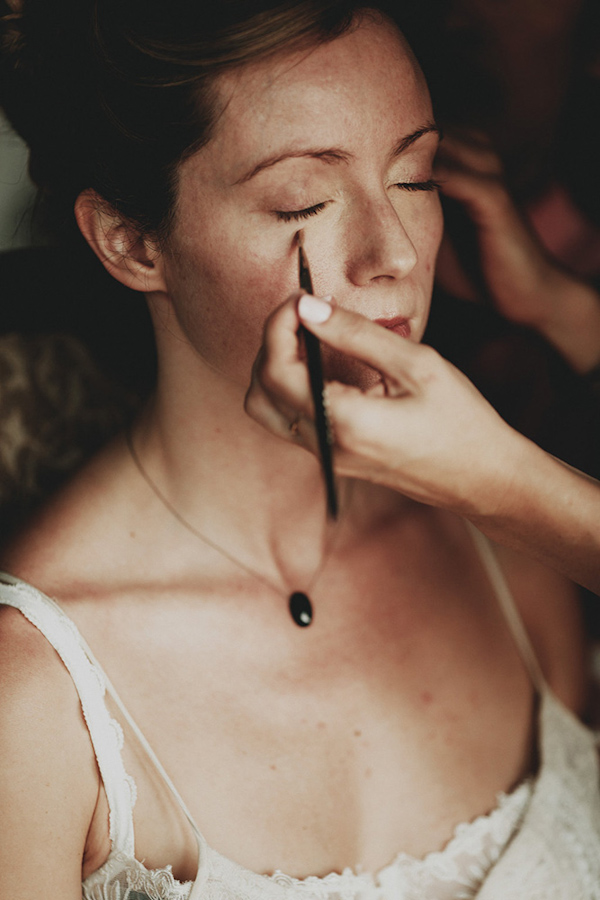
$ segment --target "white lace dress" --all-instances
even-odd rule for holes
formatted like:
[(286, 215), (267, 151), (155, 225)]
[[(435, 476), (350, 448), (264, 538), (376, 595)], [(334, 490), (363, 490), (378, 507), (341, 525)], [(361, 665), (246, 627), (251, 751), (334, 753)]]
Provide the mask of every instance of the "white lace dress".
[[(74, 624), (53, 601), (26, 583), (8, 576), (0, 576), (0, 602), (17, 608), (47, 637), (74, 679), (109, 802), (111, 851), (106, 862), (82, 884), (82, 900), (318, 900), (499, 900), (600, 900), (600, 780), (596, 738), (551, 693), (542, 679), (526, 635), (488, 545), (477, 532), (475, 539), (523, 656), (540, 695), (538, 734), (539, 771), (535, 779), (527, 780), (510, 794), (499, 796), (496, 808), (488, 815), (458, 826), (452, 839), (443, 850), (418, 859), (402, 854), (377, 873), (345, 872), (299, 880), (278, 872), (266, 875), (257, 874), (229, 860), (207, 845), (170, 780), (105, 676)], [(148, 870), (135, 857), (133, 818), (135, 787), (122, 764), (122, 729), (109, 713), (103, 699), (107, 689), (187, 815), (199, 842), (198, 873), (194, 882), (178, 883), (170, 869)]]

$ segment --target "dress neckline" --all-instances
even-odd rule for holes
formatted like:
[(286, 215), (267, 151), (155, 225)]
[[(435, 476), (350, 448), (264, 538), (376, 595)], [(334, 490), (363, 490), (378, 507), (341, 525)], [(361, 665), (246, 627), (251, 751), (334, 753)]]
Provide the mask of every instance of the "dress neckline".
[[(150, 871), (132, 855), (125, 853), (114, 843), (104, 864), (86, 878), (83, 885), (91, 885), (95, 877), (102, 878), (117, 867), (126, 859), (134, 866), (142, 881), (158, 877), (172, 882), (173, 890), (189, 889), (188, 900), (196, 900), (212, 866), (216, 863), (223, 870), (235, 871), (245, 882), (254, 884), (258, 890), (268, 884), (289, 888), (303, 888), (320, 886), (324, 890), (347, 883), (376, 885), (402, 862), (417, 866), (446, 858), (464, 834), (500, 814), (505, 806), (515, 795), (524, 796), (525, 790), (518, 794), (522, 788), (528, 789), (529, 798), (524, 797), (524, 809), (535, 792), (535, 784), (527, 778), (508, 793), (499, 792), (497, 805), (489, 812), (457, 825), (448, 841), (441, 850), (432, 850), (422, 858), (412, 857), (402, 852), (376, 872), (358, 872), (349, 867), (340, 872), (333, 872), (325, 876), (308, 876), (302, 879), (287, 875), (278, 870), (271, 874), (258, 873), (224, 856), (208, 845), (185, 803), (139, 727), (131, 715), (80, 631), (59, 603), (32, 586), (9, 575), (8, 582), (32, 590), (59, 613), (60, 617), (75, 634), (82, 650), (97, 673), (98, 677), (187, 818), (195, 834), (198, 846), (198, 865), (194, 881), (182, 882), (174, 878), (170, 867)], [(535, 656), (530, 663), (528, 640), (517, 613), (510, 606), (512, 599), (500, 596), (501, 605), (509, 622), (527, 666), (533, 676), (535, 693), (538, 698), (534, 714), (534, 735), (540, 763), (535, 781), (536, 783), (543, 763), (543, 711), (550, 693), (544, 680), (537, 677)], [(475, 544), (497, 594), (502, 594), (502, 575), (493, 556), (486, 558), (487, 541), (477, 530), (471, 528)], [(116, 728), (120, 730), (119, 724), (111, 717)], [(511, 621), (511, 611), (517, 617)], [(521, 624), (522, 633), (517, 632)]]
[[(452, 836), (442, 849), (429, 851), (424, 857), (415, 857), (400, 851), (393, 860), (374, 872), (345, 867), (341, 872), (334, 871), (323, 876), (311, 875), (301, 878), (290, 876), (278, 869), (271, 873), (259, 873), (224, 855), (206, 843), (201, 835), (204, 846), (203, 860), (193, 881), (180, 881), (173, 876), (171, 866), (157, 869), (147, 869), (139, 860), (114, 848), (103, 865), (87, 877), (83, 883), (85, 888), (92, 889), (96, 882), (104, 883), (106, 879), (127, 868), (130, 887), (136, 890), (147, 890), (157, 882), (169, 889), (169, 898), (181, 895), (189, 900), (200, 895), (199, 889), (211, 875), (227, 881), (231, 879), (255, 888), (258, 896), (278, 898), (283, 893), (315, 891), (322, 897), (334, 892), (336, 897), (355, 895), (360, 888), (379, 888), (395, 876), (397, 870), (408, 869), (413, 876), (433, 868), (438, 873), (454, 868), (454, 861), (484, 826), (487, 833), (496, 824), (503, 826), (508, 840), (514, 827), (521, 822), (535, 790), (535, 778), (526, 778), (509, 793), (501, 792), (497, 795), (497, 803), (492, 810), (455, 826)], [(508, 811), (510, 816), (507, 822), (501, 823), (501, 818)], [(493, 865), (497, 858), (489, 858), (488, 865)], [(505, 848), (501, 844), (499, 854)]]
[[(157, 881), (168, 884), (174, 898), (180, 895), (187, 900), (197, 900), (208, 877), (233, 878), (255, 889), (266, 900), (282, 900), (291, 893), (315, 891), (325, 898), (331, 893), (341, 897), (341, 892), (355, 893), (359, 888), (378, 888), (392, 877), (403, 865), (423, 869), (432, 865), (438, 870), (457, 853), (475, 831), (500, 819), (507, 807), (514, 805), (514, 821), (520, 824), (528, 814), (540, 790), (540, 782), (544, 782), (553, 769), (552, 720), (557, 716), (567, 716), (579, 725), (576, 720), (546, 685), (534, 714), (535, 741), (540, 763), (536, 774), (525, 778), (511, 791), (497, 793), (497, 804), (488, 812), (456, 825), (450, 838), (442, 849), (429, 851), (424, 857), (415, 857), (400, 851), (393, 860), (374, 872), (357, 870), (350, 867), (322, 876), (310, 875), (300, 879), (276, 869), (273, 873), (259, 873), (224, 855), (208, 844), (192, 818), (191, 820), (200, 845), (198, 871), (193, 881), (179, 881), (173, 875), (170, 867), (149, 870), (138, 860), (113, 848), (104, 864), (86, 878), (84, 885), (89, 887), (124, 868), (134, 865), (132, 888), (147, 888)], [(106, 687), (112, 695), (110, 681)], [(498, 860), (490, 859), (490, 866)]]

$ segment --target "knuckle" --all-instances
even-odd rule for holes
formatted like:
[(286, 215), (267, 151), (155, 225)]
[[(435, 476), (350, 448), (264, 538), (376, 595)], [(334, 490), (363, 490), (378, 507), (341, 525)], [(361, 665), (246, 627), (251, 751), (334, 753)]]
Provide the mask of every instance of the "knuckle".
[(420, 353), (416, 360), (417, 367), (419, 365), (424, 372), (429, 372), (435, 370), (441, 360), (441, 357), (437, 350), (429, 345), (423, 344), (420, 348)]
[(246, 393), (244, 400), (244, 408), (246, 412), (252, 413), (268, 404), (269, 402), (268, 398), (261, 384), (258, 380), (254, 379), (251, 383)]
[(444, 361), (440, 354), (433, 348), (427, 345), (421, 345), (419, 354), (413, 361), (410, 374), (417, 386), (426, 384), (438, 377), (444, 364)]
[(253, 374), (253, 379), (260, 384), (265, 391), (277, 393), (280, 389), (284, 377), (285, 367), (279, 357), (272, 349), (265, 345), (262, 349), (256, 361)]
[(280, 393), (282, 388), (283, 376), (282, 366), (274, 360), (266, 361), (261, 368), (259, 377), (262, 385), (265, 390), (270, 393)]
[(360, 441), (360, 435), (365, 429), (356, 415), (355, 402), (356, 398), (349, 396), (347, 392), (342, 389), (337, 391), (332, 390), (329, 397), (328, 407), (335, 443), (341, 450), (355, 450), (357, 445)]

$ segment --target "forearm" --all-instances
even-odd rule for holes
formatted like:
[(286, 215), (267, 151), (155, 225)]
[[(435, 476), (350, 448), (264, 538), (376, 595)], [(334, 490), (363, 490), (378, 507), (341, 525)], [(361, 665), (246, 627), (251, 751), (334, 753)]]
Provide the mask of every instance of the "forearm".
[(554, 458), (526, 439), (518, 436), (510, 482), (498, 483), (495, 491), (488, 492), (495, 500), (485, 511), (474, 509), (467, 512), (467, 517), (490, 538), (500, 543), (533, 556), (594, 592), (600, 595), (600, 483)]
[(533, 323), (540, 332), (561, 354), (578, 373), (585, 374), (600, 363), (600, 297), (593, 287), (562, 272), (554, 270), (545, 314), (539, 323)]
[[(509, 320), (536, 330), (550, 342), (577, 372), (584, 374), (600, 363), (600, 296), (593, 287), (562, 269), (543, 246), (536, 232), (522, 214), (510, 195), (502, 178), (502, 167), (498, 158), (488, 146), (446, 136), (438, 167), (445, 195), (463, 204), (477, 229), (480, 255), (479, 262), (488, 295), (498, 310)], [(450, 268), (447, 257), (441, 255), (437, 275), (447, 290), (458, 289), (458, 296), (468, 296), (470, 290)]]

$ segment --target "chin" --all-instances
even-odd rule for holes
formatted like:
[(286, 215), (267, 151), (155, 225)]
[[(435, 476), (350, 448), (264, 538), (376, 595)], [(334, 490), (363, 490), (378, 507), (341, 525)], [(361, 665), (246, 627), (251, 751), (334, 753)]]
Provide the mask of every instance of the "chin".
[(355, 387), (366, 390), (381, 382), (381, 376), (379, 372), (366, 364), (326, 347), (322, 344), (324, 374), (327, 381), (337, 381)]

